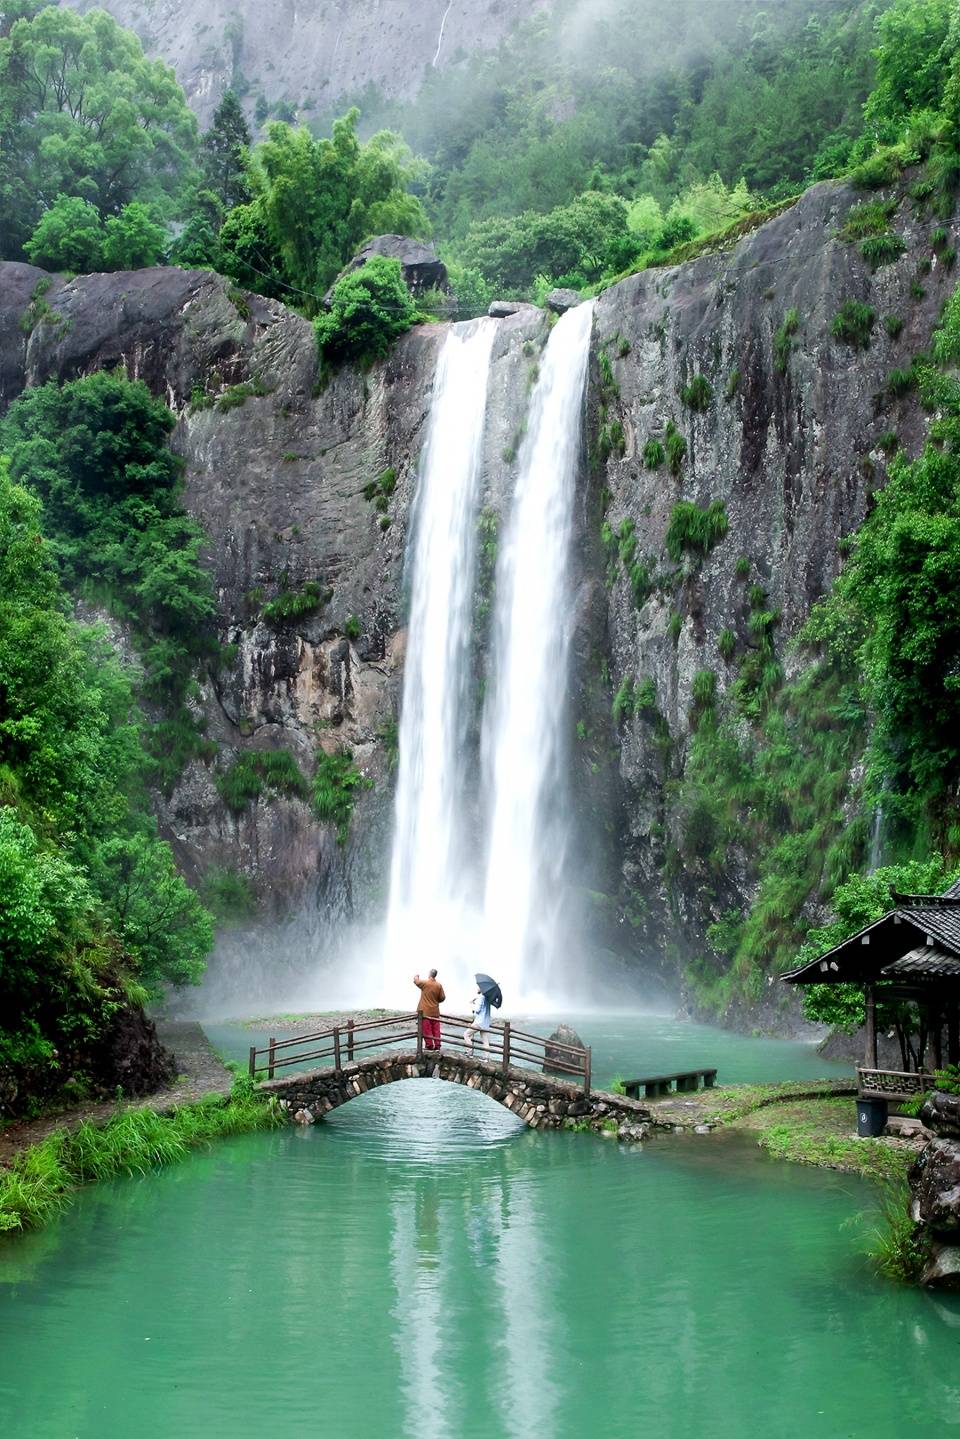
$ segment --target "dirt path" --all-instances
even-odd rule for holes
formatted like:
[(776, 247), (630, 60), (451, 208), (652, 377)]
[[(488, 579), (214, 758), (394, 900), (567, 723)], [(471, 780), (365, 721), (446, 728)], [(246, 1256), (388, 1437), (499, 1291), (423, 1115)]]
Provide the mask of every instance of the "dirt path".
[(120, 1109), (150, 1108), (162, 1113), (213, 1094), (226, 1095), (231, 1089), (233, 1077), (214, 1050), (199, 1024), (186, 1021), (157, 1022), (157, 1030), (161, 1041), (173, 1052), (177, 1062), (178, 1074), (173, 1084), (150, 1095), (127, 1101), (105, 1100), (92, 1102), (10, 1125), (0, 1130), (0, 1165), (9, 1165), (18, 1151), (41, 1141), (58, 1128), (72, 1129), (85, 1120), (103, 1125)]

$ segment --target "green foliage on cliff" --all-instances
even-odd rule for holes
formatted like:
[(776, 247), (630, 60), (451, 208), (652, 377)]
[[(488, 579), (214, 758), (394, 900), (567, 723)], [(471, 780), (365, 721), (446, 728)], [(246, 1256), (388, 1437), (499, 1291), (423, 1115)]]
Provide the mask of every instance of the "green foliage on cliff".
[(143, 989), (198, 979), (212, 941), (211, 920), (177, 872), (168, 846), (159, 840), (146, 806), (143, 724), (129, 681), (101, 632), (74, 622), (58, 577), (55, 549), (42, 532), (40, 500), (10, 479), (8, 462), (0, 463), (0, 1067), (27, 1093), (51, 1093), (70, 1080), (85, 1081), (98, 1042), (118, 1010)]
[(375, 255), (361, 267), (343, 276), (334, 287), (329, 310), (319, 315), (313, 324), (323, 361), (337, 363), (347, 360), (368, 361), (385, 356), (394, 340), (416, 321), (417, 312), (403, 279), (399, 260)]
[(721, 501), (715, 501), (704, 508), (691, 501), (681, 501), (674, 506), (665, 538), (665, 547), (670, 558), (678, 563), (686, 551), (705, 558), (726, 535), (729, 527), (729, 522), (725, 506)]
[(344, 746), (331, 753), (319, 751), (313, 783), (313, 806), (319, 820), (335, 825), (337, 844), (342, 846), (346, 844), (354, 808), (360, 793), (373, 787), (373, 781), (354, 766), (352, 752)]
[(211, 626), (216, 612), (209, 578), (199, 559), (203, 531), (182, 509), (180, 463), (166, 444), (175, 419), (141, 382), (131, 382), (121, 373), (100, 372), (60, 385), (53, 381), (26, 391), (11, 406), (0, 426), (0, 448), (10, 456), (12, 478), (40, 497), (51, 550), (66, 586), (130, 624), (142, 662), (142, 695), (159, 716), (146, 737), (161, 780), (171, 782), (189, 756), (209, 752), (186, 707), (195, 666), (216, 651)]
[(218, 791), (230, 809), (239, 813), (265, 793), (291, 798), (305, 797), (308, 791), (307, 783), (293, 754), (286, 750), (250, 750), (242, 752), (227, 769), (217, 774), (214, 781)]

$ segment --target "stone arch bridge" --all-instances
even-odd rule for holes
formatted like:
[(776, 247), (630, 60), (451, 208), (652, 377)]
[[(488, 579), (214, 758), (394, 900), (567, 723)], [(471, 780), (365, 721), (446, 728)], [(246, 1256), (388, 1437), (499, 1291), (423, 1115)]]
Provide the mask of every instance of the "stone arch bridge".
[[(350, 1022), (292, 1040), (273, 1041), (265, 1050), (250, 1050), (250, 1073), (265, 1078), (261, 1091), (274, 1095), (292, 1123), (311, 1124), (360, 1095), (389, 1084), (415, 1078), (434, 1078), (476, 1090), (502, 1105), (532, 1129), (544, 1130), (583, 1125), (631, 1141), (645, 1138), (653, 1121), (649, 1107), (636, 1100), (591, 1088), (591, 1051), (581, 1046), (568, 1046), (498, 1025), (490, 1033), (491, 1050), (473, 1054), (464, 1040), (470, 1020), (443, 1015), (443, 1048), (439, 1051), (425, 1049), (418, 1015), (400, 1015), (385, 1020)], [(316, 1059), (330, 1060), (318, 1067), (277, 1076), (276, 1071)], [(416, 1048), (395, 1048), (396, 1043), (414, 1039)]]

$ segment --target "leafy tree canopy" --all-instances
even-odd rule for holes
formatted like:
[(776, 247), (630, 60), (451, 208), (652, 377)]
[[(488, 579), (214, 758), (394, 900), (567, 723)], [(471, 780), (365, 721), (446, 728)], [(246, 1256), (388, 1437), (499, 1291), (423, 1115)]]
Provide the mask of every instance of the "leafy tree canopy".
[(197, 142), (196, 123), (171, 70), (158, 61), (145, 59), (139, 40), (100, 9), (81, 16), (66, 7), (47, 5), (16, 20), (0, 40), (0, 210), (4, 215), (2, 252), (5, 258), (19, 258), (43, 211), (54, 205), (59, 195), (86, 199), (104, 217), (116, 214), (133, 200), (155, 206), (162, 215), (173, 213), (191, 171)]

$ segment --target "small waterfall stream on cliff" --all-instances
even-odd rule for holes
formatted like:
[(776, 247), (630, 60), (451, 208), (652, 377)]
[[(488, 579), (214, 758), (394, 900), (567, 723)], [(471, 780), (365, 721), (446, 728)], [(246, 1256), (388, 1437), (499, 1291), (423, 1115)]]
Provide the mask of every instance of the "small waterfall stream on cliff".
[(414, 519), (411, 559), (411, 599), (399, 739), (399, 761), (385, 954), (385, 988), (389, 997), (398, 997), (414, 968), (426, 971), (435, 955), (437, 964), (458, 944), (466, 901), (463, 820), (466, 806), (465, 731), (470, 695), (469, 670), (478, 489), (490, 356), (497, 322), (483, 319), (453, 327), (441, 352)]
[(530, 1005), (548, 998), (546, 987), (563, 985), (554, 963), (562, 953), (560, 929), (573, 821), (566, 742), (573, 603), (570, 581), (570, 553), (593, 305), (583, 304), (561, 316), (550, 337), (532, 401), (527, 433), (521, 449), (517, 489), (498, 564), (493, 673), (496, 687), (485, 721), (485, 761), (492, 798), (484, 906), (485, 945), (503, 988)]

